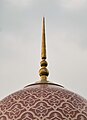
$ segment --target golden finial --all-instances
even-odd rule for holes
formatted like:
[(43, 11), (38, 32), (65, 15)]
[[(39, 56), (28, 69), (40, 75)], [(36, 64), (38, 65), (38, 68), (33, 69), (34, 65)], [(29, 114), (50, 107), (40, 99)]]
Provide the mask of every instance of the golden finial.
[(42, 59), (46, 59), (46, 47), (45, 34), (45, 18), (43, 17), (42, 32), (42, 50), (41, 57)]
[(40, 71), (39, 69), (39, 74), (41, 78), (41, 82), (48, 82), (47, 79), (48, 74), (49, 76), (49, 72), (47, 68), (46, 68), (48, 64), (47, 65), (46, 58), (46, 47), (45, 34), (45, 18), (43, 16), (43, 20), (42, 31), (42, 45), (41, 58), (42, 59), (40, 63), (41, 67)]

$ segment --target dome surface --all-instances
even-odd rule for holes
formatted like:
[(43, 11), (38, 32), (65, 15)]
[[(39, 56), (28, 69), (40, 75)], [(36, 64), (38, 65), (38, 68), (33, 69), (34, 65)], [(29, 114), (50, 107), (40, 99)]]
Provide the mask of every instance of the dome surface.
[(1, 101), (0, 102), (0, 120), (87, 120), (87, 100), (86, 100), (80, 96), (63, 88), (63, 87), (56, 84), (48, 83), (35, 83), (37, 84), (33, 84), (26, 87), (24, 89), (14, 93), (5, 98)]

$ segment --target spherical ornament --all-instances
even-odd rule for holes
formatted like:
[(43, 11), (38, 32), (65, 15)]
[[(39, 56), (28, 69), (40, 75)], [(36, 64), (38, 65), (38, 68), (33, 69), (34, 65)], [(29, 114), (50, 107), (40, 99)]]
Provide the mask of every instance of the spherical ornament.
[(37, 84), (30, 85), (24, 88), (24, 89), (12, 94), (5, 98), (0, 102), (0, 120), (87, 120), (87, 100), (86, 100), (80, 96), (63, 88), (63, 87), (56, 84), (48, 83), (35, 83)]

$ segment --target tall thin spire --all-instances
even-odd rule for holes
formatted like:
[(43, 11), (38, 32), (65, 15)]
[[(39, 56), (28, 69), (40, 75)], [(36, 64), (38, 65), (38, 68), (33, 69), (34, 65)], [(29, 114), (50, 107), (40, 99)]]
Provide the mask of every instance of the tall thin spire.
[(45, 33), (45, 18), (43, 17), (42, 31), (42, 45), (41, 58), (42, 59), (40, 63), (41, 67), (40, 71), (39, 69), (39, 73), (41, 80), (41, 82), (47, 82), (47, 77), (49, 74), (49, 72), (47, 68), (46, 68), (48, 64), (47, 65), (46, 58), (46, 46)]
[(45, 34), (45, 18), (43, 17), (42, 32), (42, 48), (41, 57), (42, 59), (46, 59), (46, 47)]

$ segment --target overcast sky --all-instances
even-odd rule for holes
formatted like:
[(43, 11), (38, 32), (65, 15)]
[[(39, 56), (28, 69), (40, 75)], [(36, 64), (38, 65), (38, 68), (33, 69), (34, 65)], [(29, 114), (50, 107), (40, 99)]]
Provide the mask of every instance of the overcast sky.
[(39, 80), (40, 79), (38, 73), (40, 67), (39, 62), (40, 62), (41, 42), (42, 19), (43, 16), (47, 17), (46, 18), (46, 28), (47, 50), (47, 54), (48, 59), (47, 60), (49, 64), (48, 68), (50, 73), (49, 80), (64, 86), (65, 88), (75, 92), (87, 99), (87, 0), (0, 0), (0, 99), (1, 99), (10, 94), (16, 91), (21, 89), (25, 86), (31, 83), (33, 83)]

